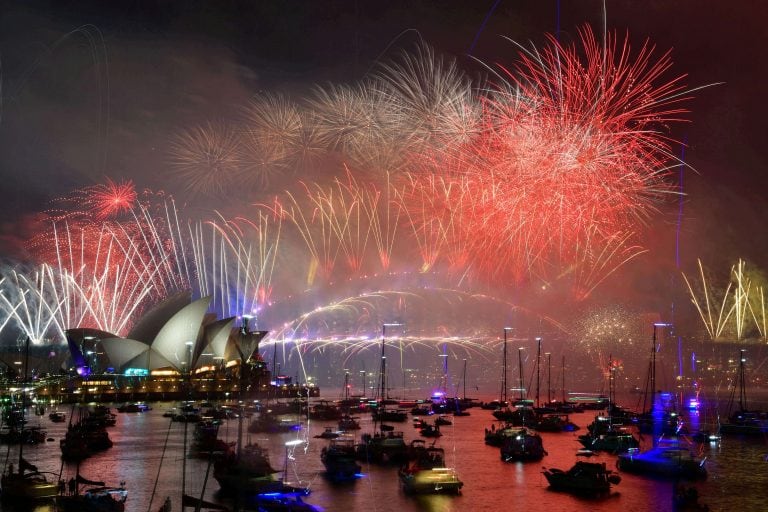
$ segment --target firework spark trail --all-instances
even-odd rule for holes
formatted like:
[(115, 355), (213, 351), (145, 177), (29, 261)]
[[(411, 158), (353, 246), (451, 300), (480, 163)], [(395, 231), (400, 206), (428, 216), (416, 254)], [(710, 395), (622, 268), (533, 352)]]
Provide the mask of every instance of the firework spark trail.
[(118, 334), (126, 332), (133, 320), (149, 303), (161, 300), (173, 292), (189, 287), (190, 270), (187, 264), (183, 240), (179, 229), (178, 214), (172, 201), (164, 200), (158, 203), (159, 196), (148, 192), (140, 200), (136, 200), (128, 216), (121, 208), (111, 210), (112, 218), (102, 219), (104, 208), (95, 207), (106, 200), (100, 196), (111, 188), (107, 185), (80, 188), (69, 195), (54, 201), (55, 206), (69, 206), (69, 210), (60, 208), (49, 211), (51, 224), (31, 239), (28, 245), (39, 261), (48, 265), (45, 275), (56, 284), (47, 292), (60, 306), (56, 309), (58, 323), (65, 329), (73, 326), (94, 327)]
[[(62, 304), (59, 316), (59, 323), (66, 328), (77, 326), (95, 327), (113, 333), (125, 333), (132, 322), (134, 315), (146, 305), (148, 300), (166, 296), (152, 293), (157, 283), (164, 282), (160, 276), (162, 267), (148, 264), (137, 243), (126, 243), (121, 233), (115, 233), (110, 225), (101, 225), (98, 232), (83, 229), (79, 240), (74, 243), (68, 228), (65, 232), (68, 238), (56, 241), (57, 245), (69, 249), (67, 257), (58, 259), (55, 272), (47, 265), (50, 278), (58, 277), (59, 282), (52, 292)], [(77, 263), (72, 257), (74, 247), (80, 247), (82, 259)], [(87, 247), (94, 250), (86, 259), (82, 253), (82, 248)], [(90, 243), (85, 242), (86, 235), (91, 237)]]
[(10, 279), (4, 278), (0, 283), (5, 285), (0, 291), (0, 306), (6, 318), (3, 322), (3, 327), (12, 322), (36, 345), (53, 339), (64, 340), (64, 327), (56, 320), (63, 301), (51, 300), (51, 288), (55, 286), (55, 282), (48, 271), (47, 265), (42, 265), (27, 275), (14, 269), (9, 271)]
[[(420, 248), (423, 268), (433, 268), (441, 257), (460, 273), (469, 270), (488, 279), (553, 278), (569, 268), (594, 262), (605, 277), (610, 273), (604, 265), (609, 254), (619, 266), (641, 253), (634, 240), (623, 239), (654, 213), (665, 197), (676, 192), (666, 181), (675, 158), (668, 150), (672, 141), (660, 130), (682, 119), (689, 91), (682, 86), (682, 76), (664, 79), (672, 64), (667, 52), (656, 60), (648, 42), (633, 54), (626, 39), (607, 34), (602, 46), (588, 27), (580, 30), (578, 43), (568, 46), (551, 37), (543, 49), (521, 47), (521, 56), (515, 65), (492, 68), (497, 83), (474, 85), (452, 60), (438, 56), (425, 44), (377, 67), (376, 72), (357, 85), (329, 85), (316, 88), (312, 97), (295, 104), (281, 96), (269, 96), (247, 105), (245, 131), (261, 145), (255, 149), (243, 149), (257, 159), (291, 160), (290, 153), (306, 151), (298, 139), (311, 132), (315, 154), (349, 163), (345, 180), (336, 179), (333, 193), (323, 185), (303, 184), (309, 203), (292, 191), (285, 192), (286, 210), (313, 257), (313, 265), (327, 278), (333, 273), (338, 257), (345, 256), (348, 267), (357, 272), (361, 269), (367, 232), (373, 236), (385, 269), (390, 265), (393, 243), (383, 243), (370, 208), (353, 188), (352, 172), (377, 172), (398, 203), (397, 225), (403, 218)], [(200, 137), (198, 151), (204, 153), (214, 137)], [(444, 198), (436, 197), (437, 176), (441, 177)], [(392, 177), (404, 170), (416, 178)]]
[(416, 242), (422, 262), (420, 272), (427, 272), (433, 267), (445, 242), (444, 234), (438, 212), (444, 212), (444, 203), (429, 190), (425, 187), (417, 186), (417, 182), (412, 180), (410, 186), (406, 186), (403, 190), (396, 190), (399, 203), (411, 228), (411, 234)]
[(210, 227), (210, 240), (205, 237), (202, 223), (190, 229), (193, 233), (193, 249), (199, 274), (199, 286), (201, 295), (212, 295), (212, 306), (223, 316), (233, 316), (255, 313), (269, 300), (272, 290), (272, 279), (277, 257), (282, 222), (279, 218), (270, 221), (271, 217), (260, 211), (255, 220), (243, 219), (228, 221), (219, 214), (219, 220), (205, 223)]
[(683, 272), (682, 276), (687, 287), (690, 297), (711, 340), (715, 341), (730, 333), (739, 341), (747, 334), (750, 327), (757, 329), (758, 336), (766, 337), (766, 317), (763, 288), (759, 286), (753, 288), (751, 280), (746, 272), (746, 263), (740, 259), (737, 263), (731, 267), (729, 281), (718, 304), (715, 299), (713, 290), (706, 277), (702, 263), (698, 260), (700, 280), (700, 292), (696, 290)]
[[(402, 249), (419, 248), (422, 270), (445, 265), (458, 275), (494, 282), (520, 282), (526, 279), (571, 279), (577, 295), (585, 297), (617, 269), (641, 253), (639, 228), (675, 190), (666, 181), (673, 161), (667, 125), (683, 120), (688, 92), (681, 77), (665, 79), (672, 63), (667, 52), (657, 59), (647, 42), (634, 55), (625, 39), (610, 34), (601, 45), (587, 27), (570, 47), (552, 37), (543, 49), (524, 49), (516, 65), (492, 67), (495, 84), (474, 84), (455, 65), (424, 46), (384, 64), (357, 86), (330, 85), (315, 89), (313, 97), (295, 103), (277, 94), (249, 103), (237, 125), (210, 124), (181, 133), (170, 143), (173, 172), (183, 179), (191, 193), (222, 192), (236, 184), (264, 185), (297, 166), (307, 169), (329, 162), (347, 173), (342, 179), (302, 183), (303, 191), (288, 190), (265, 211), (276, 219), (290, 221), (291, 230), (269, 232), (260, 216), (246, 229), (232, 221), (216, 220), (210, 236), (202, 225), (189, 225), (189, 236), (183, 236), (175, 204), (164, 202), (159, 213), (155, 198), (136, 199), (131, 182), (109, 183), (76, 191), (49, 213), (53, 227), (29, 242), (41, 261), (56, 266), (57, 289), (75, 303), (60, 306), (69, 319), (91, 311), (116, 312), (114, 308), (92, 304), (91, 288), (116, 301), (115, 292), (150, 302), (198, 281), (201, 293), (215, 290), (222, 309), (241, 308), (270, 296), (272, 275), (278, 265), (278, 239), (305, 245), (310, 256), (308, 278), (310, 285), (317, 269), (330, 282), (340, 257), (354, 274), (363, 271), (375, 244), (380, 268), (389, 269)], [(719, 312), (724, 326), (733, 313), (742, 333), (749, 314), (757, 322), (756, 306), (746, 299), (736, 299), (742, 309)], [(746, 288), (734, 292), (746, 298), (755, 291)], [(709, 321), (716, 338), (723, 329)], [(146, 293), (137, 282), (149, 279)]]
[[(278, 202), (274, 207), (274, 211), (290, 220), (304, 242), (311, 256), (310, 271), (307, 278), (309, 285), (314, 281), (314, 269), (319, 268), (324, 278), (329, 279), (335, 266), (339, 248), (333, 244), (333, 231), (327, 223), (327, 218), (313, 209), (307, 212), (311, 207), (311, 188), (302, 182), (306, 192), (305, 196), (296, 196), (287, 190), (285, 194), (290, 205), (286, 208)], [(298, 197), (304, 200), (309, 197), (308, 208)]]
[(634, 233), (616, 233), (597, 243), (591, 241), (586, 244), (575, 247), (574, 252), (584, 251), (584, 255), (577, 255), (572, 260), (576, 262), (573, 268), (574, 277), (573, 282), (574, 289), (573, 296), (578, 300), (586, 299), (603, 282), (621, 267), (631, 260), (649, 251), (631, 243), (635, 237)]
[(348, 267), (351, 272), (356, 273), (361, 269), (370, 232), (370, 225), (361, 210), (361, 189), (348, 171), (346, 183), (336, 179), (333, 188), (325, 189), (316, 185), (312, 191), (308, 191), (310, 200), (321, 220), (323, 226), (327, 225), (335, 243), (344, 255)]
[(236, 184), (241, 169), (240, 150), (240, 141), (235, 130), (227, 125), (210, 123), (206, 126), (192, 128), (178, 134), (169, 143), (170, 158), (169, 162), (175, 175), (190, 193), (223, 193), (228, 191), (230, 187)]
[(394, 244), (397, 236), (400, 218), (403, 209), (395, 203), (392, 196), (394, 191), (390, 179), (391, 174), (387, 173), (386, 178), (385, 196), (378, 190), (373, 187), (367, 187), (362, 190), (359, 198), (361, 207), (366, 215), (370, 232), (375, 244), (379, 261), (383, 270), (389, 269), (391, 264)]
[(398, 127), (400, 133), (406, 134), (413, 153), (420, 154), (435, 148), (450, 149), (458, 145), (472, 142), (478, 130), (480, 121), (478, 104), (471, 81), (458, 68), (455, 61), (438, 55), (427, 45), (420, 44), (413, 53), (402, 52), (397, 60), (381, 63), (380, 68), (375, 75), (375, 85), (381, 88), (390, 104), (398, 107), (401, 122)]

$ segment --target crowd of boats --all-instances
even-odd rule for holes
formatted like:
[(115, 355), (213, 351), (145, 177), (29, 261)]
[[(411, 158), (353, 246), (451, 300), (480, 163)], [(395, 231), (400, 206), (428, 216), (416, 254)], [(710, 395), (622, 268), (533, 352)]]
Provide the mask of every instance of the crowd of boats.
[[(697, 449), (703, 443), (719, 441), (721, 435), (764, 435), (768, 433), (768, 414), (748, 409), (743, 385), (736, 411), (714, 429), (689, 432), (675, 410), (659, 406), (652, 391), (648, 406), (637, 414), (617, 405), (611, 380), (608, 394), (589, 401), (553, 400), (548, 392), (547, 400), (530, 400), (523, 396), (513, 401), (504, 393), (488, 404), (438, 393), (425, 400), (384, 400), (384, 384), (379, 398), (354, 397), (310, 402), (304, 397), (289, 401), (216, 404), (187, 401), (162, 414), (185, 425), (185, 449), (190, 457), (208, 458), (222, 497), (235, 499), (241, 509), (311, 511), (318, 509), (304, 499), (312, 489), (288, 481), (287, 455), (283, 469), (273, 467), (267, 448), (243, 439), (244, 433), (288, 433), (306, 428), (306, 419), (330, 424), (317, 437), (328, 441), (319, 454), (327, 479), (334, 483), (353, 482), (360, 477), (364, 463), (394, 468), (404, 492), (411, 494), (460, 494), (464, 484), (456, 468), (449, 465), (443, 449), (434, 443), (442, 434), (441, 427), (454, 423), (474, 409), (488, 410), (490, 424), (482, 433), (485, 444), (499, 449), (499, 459), (507, 464), (541, 461), (547, 454), (542, 433), (548, 435), (581, 430), (570, 416), (595, 411), (595, 417), (578, 436), (577, 458), (587, 458), (599, 452), (615, 455), (617, 472), (604, 463), (579, 460), (570, 468), (545, 467), (543, 474), (552, 490), (602, 497), (621, 481), (620, 473), (631, 473), (676, 481), (675, 507), (687, 510), (706, 510), (706, 505), (699, 504), (695, 489), (680, 483), (707, 477), (706, 460)], [(58, 475), (42, 472), (23, 458), (23, 446), (47, 440), (43, 427), (27, 427), (28, 404), (23, 401), (4, 410), (0, 443), (19, 444), (17, 465), (9, 464), (0, 479), (0, 498), (15, 503), (52, 499), (60, 510), (123, 512), (128, 495), (124, 484), (112, 486), (80, 476), (79, 463), (94, 454), (112, 447), (108, 429), (117, 423), (120, 414), (142, 414), (153, 409), (146, 403), (128, 403), (117, 407), (117, 413), (104, 405), (49, 411), (50, 422), (68, 422), (66, 433), (59, 443), (62, 460), (78, 462), (78, 474), (67, 483)], [(226, 421), (237, 421), (237, 441), (219, 438), (220, 427)], [(370, 414), (373, 430), (361, 433), (361, 416)], [(417, 437), (407, 436), (401, 426), (411, 417)], [(200, 500), (182, 493), (182, 506), (200, 504)], [(639, 436), (645, 434), (654, 440), (650, 448), (642, 449)], [(188, 425), (193, 425), (189, 443), (186, 434)], [(222, 510), (226, 505), (205, 503)], [(744, 382), (743, 354), (740, 381)], [(165, 502), (161, 512), (171, 506)]]
[[(622, 482), (620, 473), (632, 473), (679, 482), (703, 479), (707, 476), (706, 461), (697, 450), (700, 441), (717, 441), (720, 435), (768, 434), (768, 418), (765, 413), (740, 409), (731, 415), (718, 432), (708, 432), (705, 438), (688, 431), (673, 410), (635, 414), (617, 405), (610, 397), (579, 404), (549, 401), (539, 405), (526, 400), (506, 404), (503, 399), (489, 403), (438, 396), (419, 401), (369, 400), (359, 397), (311, 403), (304, 400), (258, 404), (246, 407), (242, 404), (219, 405), (185, 402), (162, 413), (165, 417), (192, 425), (188, 456), (210, 458), (213, 462), (213, 475), (223, 496), (236, 496), (260, 510), (278, 510), (291, 504), (290, 510), (316, 510), (305, 499), (311, 489), (286, 481), (287, 468), (275, 469), (267, 449), (255, 443), (242, 443), (242, 432), (280, 433), (305, 428), (307, 417), (328, 424), (317, 437), (328, 441), (319, 454), (328, 480), (335, 482), (354, 482), (361, 474), (364, 463), (393, 467), (406, 494), (460, 493), (464, 483), (456, 469), (447, 464), (444, 449), (434, 445), (435, 432), (469, 414), (487, 414), (490, 424), (481, 434), (486, 444), (498, 448), (501, 461), (525, 463), (542, 460), (547, 454), (542, 433), (574, 432), (582, 429), (570, 420), (571, 415), (595, 412), (594, 418), (578, 436), (577, 458), (586, 458), (599, 452), (616, 455), (616, 470), (608, 469), (605, 463), (579, 460), (570, 468), (547, 467), (542, 473), (553, 490), (596, 496), (610, 494), (612, 487)], [(23, 445), (35, 442), (32, 437), (5, 438), (1, 442), (19, 444), (18, 466), (9, 465), (0, 480), (2, 500), (55, 500), (59, 509), (108, 512), (124, 510), (128, 492), (123, 485), (110, 486), (78, 476), (68, 483), (57, 476), (40, 472), (23, 458)], [(116, 412), (99, 404), (66, 412), (53, 409), (48, 415), (50, 422), (68, 422), (66, 433), (60, 443), (62, 460), (80, 461), (111, 446), (108, 429), (117, 423), (120, 412), (141, 414), (152, 409), (148, 404), (137, 403), (120, 406)], [(4, 426), (24, 432), (25, 415), (12, 407), (3, 414)], [(238, 421), (238, 441), (227, 441), (218, 437), (220, 426), (226, 421)], [(374, 431), (358, 434), (363, 414), (370, 415)], [(408, 442), (403, 427), (410, 417), (418, 437)], [(692, 487), (681, 487), (674, 499), (692, 501)], [(639, 435), (650, 434), (654, 440), (653, 447), (642, 450)], [(684, 505), (690, 510), (705, 510), (704, 505)], [(741, 427), (745, 416), (758, 419)]]

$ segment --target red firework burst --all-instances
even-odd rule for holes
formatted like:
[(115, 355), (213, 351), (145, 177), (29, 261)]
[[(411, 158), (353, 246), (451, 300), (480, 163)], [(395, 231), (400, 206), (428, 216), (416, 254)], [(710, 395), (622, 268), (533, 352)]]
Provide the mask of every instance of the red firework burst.
[(105, 183), (90, 187), (86, 191), (89, 197), (89, 202), (96, 218), (100, 220), (115, 217), (121, 213), (129, 211), (135, 206), (137, 195), (132, 181), (128, 180), (117, 183), (108, 178)]
[(464, 248), (472, 266), (486, 275), (512, 277), (557, 275), (562, 269), (582, 262), (586, 256), (602, 253), (620, 234), (635, 231), (675, 189), (666, 181), (672, 162), (668, 123), (683, 120), (680, 104), (688, 98), (680, 76), (664, 81), (664, 75), (672, 65), (668, 53), (653, 61), (653, 49), (646, 44), (633, 57), (628, 42), (609, 34), (603, 46), (588, 27), (580, 30), (580, 44), (567, 46), (551, 37), (548, 47), (524, 53), (512, 71), (500, 65), (503, 83), (497, 84), (497, 92), (483, 98), (482, 128), (473, 140), (448, 155), (443, 150), (420, 160), (425, 172), (419, 173), (414, 188), (422, 188), (429, 197), (435, 197), (432, 175), (449, 175), (455, 182), (448, 200), (426, 205), (418, 200), (413, 208), (429, 208), (423, 218), (445, 218), (446, 212), (460, 207), (466, 211), (449, 215), (463, 226), (449, 235), (463, 237), (452, 245)]

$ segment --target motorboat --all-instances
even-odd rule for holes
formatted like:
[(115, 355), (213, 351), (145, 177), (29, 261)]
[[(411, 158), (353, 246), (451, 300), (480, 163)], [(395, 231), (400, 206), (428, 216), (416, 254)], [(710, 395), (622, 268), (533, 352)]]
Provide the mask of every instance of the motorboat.
[(367, 433), (361, 436), (361, 442), (356, 447), (357, 458), (359, 460), (381, 464), (402, 464), (407, 458), (407, 454), (408, 448), (404, 440), (403, 432), (391, 430), (386, 432), (377, 432), (372, 435)]
[(534, 426), (538, 424), (539, 420), (539, 416), (532, 407), (523, 405), (518, 407), (500, 409), (496, 410), (491, 414), (498, 420), (506, 422), (516, 426)]
[(342, 415), (341, 409), (334, 403), (327, 400), (321, 400), (310, 406), (308, 413), (308, 417), (313, 420), (330, 421), (336, 421), (340, 419)]
[(446, 467), (445, 463), (444, 450), (433, 446), (427, 448), (422, 440), (417, 440), (411, 443), (407, 462), (402, 465), (398, 473), (405, 492), (409, 494), (459, 494), (464, 483), (459, 479), (455, 469)]
[(595, 463), (579, 461), (567, 471), (555, 468), (546, 469), (543, 473), (553, 490), (569, 492), (576, 494), (595, 495), (609, 494), (612, 484), (618, 484), (621, 480), (620, 476), (607, 469), (605, 463)]
[(338, 422), (338, 426), (339, 430), (343, 431), (358, 430), (361, 428), (359, 423), (355, 417), (348, 415), (343, 415)]
[(301, 429), (301, 424), (294, 421), (280, 419), (274, 414), (266, 412), (261, 412), (259, 416), (251, 421), (248, 427), (248, 433), (284, 433), (299, 430)]
[(323, 448), (321, 452), (321, 459), (326, 469), (326, 473), (327, 478), (334, 482), (350, 481), (359, 477), (363, 468), (356, 462), (356, 453), (354, 439), (350, 437), (340, 437), (332, 440), (328, 446)]
[(521, 426), (515, 432), (505, 436), (502, 444), (500, 448), (500, 454), (501, 460), (508, 462), (541, 460), (547, 453), (544, 449), (541, 436), (536, 432)]
[(2, 492), (0, 495), (4, 501), (9, 501), (15, 503), (24, 503), (30, 501), (52, 499), (58, 494), (58, 483), (54, 481), (49, 481), (45, 474), (38, 471), (35, 466), (22, 459), (18, 471), (14, 471), (13, 463), (9, 465), (7, 470), (0, 479), (0, 484), (2, 487)]
[(141, 413), (149, 411), (153, 408), (147, 404), (142, 402), (135, 403), (125, 404), (116, 408), (118, 412), (127, 413), (137, 413), (135, 412)]
[(117, 487), (106, 487), (103, 482), (94, 482), (84, 479), (78, 475), (76, 479), (77, 484), (84, 483), (91, 486), (81, 490), (76, 486), (75, 492), (71, 494), (64, 494), (56, 497), (57, 510), (65, 512), (124, 512), (128, 493), (123, 482)]
[(49, 413), (49, 417), (50, 421), (57, 423), (65, 422), (66, 420), (66, 413), (61, 411), (53, 411)]
[(443, 436), (438, 425), (425, 424), (425, 425), (421, 427), (419, 432), (421, 436), (434, 438)]
[(547, 413), (539, 415), (539, 420), (536, 426), (536, 430), (543, 432), (572, 432), (579, 429), (577, 425), (570, 421), (568, 415), (557, 413)]
[(302, 498), (305, 494), (301, 492), (268, 492), (259, 494), (254, 499), (252, 504), (255, 508), (248, 507), (247, 510), (255, 510), (259, 512), (317, 512), (322, 509), (308, 503), (304, 502)]
[(707, 477), (707, 471), (704, 465), (705, 459), (694, 454), (690, 447), (676, 440), (663, 440), (654, 447), (645, 451), (634, 449), (619, 455), (617, 463), (617, 467), (622, 471), (659, 477), (674, 478), (703, 479)]
[(636, 437), (630, 432), (624, 429), (615, 429), (598, 434), (585, 434), (578, 437), (579, 442), (588, 450), (597, 451), (604, 451), (616, 454), (638, 449), (640, 444)]
[(315, 438), (332, 439), (338, 438), (341, 435), (340, 432), (334, 430), (330, 427), (326, 427), (324, 431), (320, 434), (314, 436)]
[(515, 434), (519, 428), (512, 425), (503, 423), (497, 428), (495, 424), (492, 424), (490, 428), (485, 428), (485, 444), (491, 446), (500, 447), (503, 443), (506, 436)]

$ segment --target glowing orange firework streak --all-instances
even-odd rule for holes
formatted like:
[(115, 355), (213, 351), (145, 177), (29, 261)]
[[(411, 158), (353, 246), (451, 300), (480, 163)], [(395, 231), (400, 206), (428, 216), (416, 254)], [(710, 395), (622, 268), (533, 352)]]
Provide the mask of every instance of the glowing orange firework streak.
[(343, 252), (349, 270), (356, 273), (360, 271), (370, 232), (370, 225), (361, 211), (362, 188), (358, 184), (347, 168), (347, 181), (344, 183), (335, 178), (335, 187), (327, 190), (316, 184), (313, 192), (309, 192), (310, 198), (319, 214), (324, 219), (323, 226), (327, 223), (341, 252)]
[(445, 235), (439, 215), (445, 213), (444, 205), (440, 197), (435, 197), (427, 187), (423, 187), (417, 180), (409, 176), (410, 183), (404, 185), (402, 189), (396, 191), (400, 206), (405, 213), (414, 238), (417, 244), (422, 261), (420, 272), (427, 272), (432, 268), (445, 244)]
[(378, 256), (382, 269), (386, 270), (390, 267), (392, 252), (398, 229), (402, 207), (395, 203), (392, 197), (393, 189), (390, 180), (390, 173), (387, 173), (386, 196), (382, 197), (382, 192), (372, 187), (363, 188), (359, 197), (360, 205), (367, 217), (369, 228), (377, 249)]
[(600, 240), (589, 240), (575, 247), (573, 258), (574, 264), (572, 268), (573, 274), (574, 297), (578, 300), (586, 299), (599, 285), (626, 263), (640, 255), (646, 253), (647, 249), (629, 243), (634, 237), (634, 233), (617, 233)]
[[(736, 282), (734, 290), (734, 308), (736, 327), (737, 340), (740, 340), (746, 332), (747, 325), (746, 324), (748, 316), (752, 319), (761, 336), (765, 336), (765, 312), (762, 286), (757, 288), (760, 297), (756, 298), (752, 296), (752, 282), (745, 274), (745, 260), (739, 259), (738, 263), (732, 270), (732, 274)], [(753, 304), (755, 300), (759, 300), (761, 319), (759, 319)]]
[[(307, 277), (309, 285), (314, 280), (314, 268), (319, 267), (323, 276), (327, 279), (331, 277), (339, 250), (338, 245), (334, 243), (335, 236), (332, 228), (329, 224), (328, 219), (311, 204), (312, 198), (308, 187), (302, 182), (307, 192), (310, 203), (306, 205), (302, 204), (290, 191), (284, 192), (291, 204), (289, 208), (285, 208), (278, 201), (273, 208), (275, 214), (286, 216), (290, 219), (304, 241), (311, 256), (310, 271)], [(306, 214), (305, 210), (311, 210), (310, 215)]]
[(730, 281), (725, 291), (718, 311), (717, 318), (714, 318), (712, 313), (713, 303), (713, 298), (710, 297), (710, 288), (707, 283), (702, 264), (700, 259), (697, 260), (699, 268), (703, 293), (704, 297), (703, 304), (701, 303), (684, 273), (682, 275), (688, 289), (692, 301), (698, 312), (706, 330), (713, 342), (721, 336), (726, 324), (730, 312), (724, 316), (725, 309), (731, 287)]
[[(407, 211), (415, 203), (417, 210), (415, 214), (422, 224), (435, 225), (438, 231), (432, 245), (439, 245), (438, 253), (442, 248), (452, 272), (463, 272), (469, 263), (470, 258), (466, 242), (470, 235), (465, 231), (475, 220), (476, 211), (470, 184), (466, 178), (448, 178), (431, 174), (424, 176), (408, 174), (411, 185), (411, 190), (418, 190), (417, 199), (412, 201), (410, 197), (403, 202), (403, 208)], [(430, 197), (428, 208), (424, 209), (424, 202), (419, 202), (418, 198)], [(422, 211), (428, 211), (429, 220), (422, 219)]]

